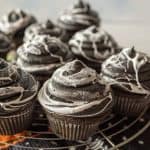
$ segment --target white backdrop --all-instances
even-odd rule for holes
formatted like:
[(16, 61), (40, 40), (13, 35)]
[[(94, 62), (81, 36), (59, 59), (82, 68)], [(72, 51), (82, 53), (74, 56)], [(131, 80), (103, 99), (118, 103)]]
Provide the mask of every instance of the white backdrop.
[[(120, 44), (124, 46), (133, 46), (133, 45), (139, 50), (144, 51), (150, 54), (150, 1), (148, 0), (86, 0), (90, 2), (94, 9), (95, 9), (99, 12), (101, 17), (103, 20), (102, 27), (109, 31), (109, 32), (113, 34), (113, 35)], [(12, 9), (17, 8), (21, 8), (26, 10), (36, 15), (39, 20), (46, 20), (44, 19), (49, 18), (53, 20), (56, 20), (59, 14), (63, 9), (67, 8), (75, 2), (77, 0), (0, 0), (0, 13), (1, 17), (5, 12), (7, 12)]]

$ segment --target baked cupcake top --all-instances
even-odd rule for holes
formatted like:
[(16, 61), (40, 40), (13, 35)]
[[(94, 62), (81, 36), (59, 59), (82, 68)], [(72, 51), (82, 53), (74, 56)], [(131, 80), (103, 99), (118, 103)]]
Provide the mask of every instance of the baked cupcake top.
[(105, 59), (114, 54), (118, 52), (119, 51), (119, 47), (118, 45), (112, 37), (112, 36), (105, 31), (96, 27), (97, 26), (92, 26), (84, 30), (77, 32), (72, 38), (69, 42), (69, 45), (73, 53), (76, 55), (82, 56), (84, 58), (92, 62), (100, 63), (104, 61)]
[(60, 37), (62, 32), (60, 28), (59, 28), (49, 20), (45, 20), (47, 21), (43, 23), (37, 23), (33, 24), (30, 26), (25, 30), (24, 41), (31, 40), (36, 36), (34, 35), (44, 35), (44, 34), (56, 37)]
[(65, 10), (59, 18), (58, 21), (60, 27), (64, 29), (74, 31), (78, 31), (82, 29), (84, 29), (92, 25), (99, 25), (100, 23), (100, 19), (96, 11), (92, 10), (89, 4), (84, 2), (81, 0), (79, 0), (78, 3), (75, 4), (72, 9), (66, 10)]
[(31, 101), (35, 96), (37, 92), (38, 87), (36, 82), (32, 76), (12, 65), (8, 63), (2, 59), (0, 59), (0, 115), (6, 115), (24, 108), (28, 103), (29, 105)]
[(72, 55), (67, 46), (58, 39), (54, 37), (51, 37), (47, 35), (36, 35), (32, 41), (28, 41), (24, 43), (21, 47), (19, 47), (17, 51), (18, 57), (17, 63), (22, 69), (27, 71), (28, 72), (40, 74), (41, 73), (48, 74), (52, 73), (53, 69), (55, 69), (66, 62), (72, 59)]
[(4, 33), (0, 31), (0, 54), (5, 53), (9, 52), (8, 51), (13, 49), (15, 45), (13, 44), (11, 39)]
[(29, 25), (37, 21), (36, 20), (34, 17), (19, 9), (15, 9), (17, 10), (13, 10), (11, 11), (7, 14), (3, 16), (1, 21), (0, 22), (0, 30), (7, 34), (11, 34), (10, 35), (14, 34), (22, 29), (23, 29)]
[(112, 56), (105, 61), (102, 66), (102, 75), (103, 79), (104, 79), (112, 85), (115, 85), (120, 87), (130, 92), (141, 94), (150, 94), (150, 87), (149, 87), (146, 85), (147, 81), (150, 81), (150, 57), (149, 57), (145, 54), (141, 52), (135, 51), (135, 49), (133, 48), (124, 48), (121, 52), (117, 54)]
[(42, 88), (39, 93), (38, 98), (42, 106), (48, 111), (58, 113), (64, 115), (71, 115), (79, 117), (92, 116), (94, 116), (104, 112), (108, 107), (110, 107), (112, 99), (110, 93), (107, 89), (105, 85), (99, 81), (96, 71), (88, 67), (80, 61), (79, 60), (75, 60), (73, 61), (68, 63), (61, 67), (56, 70), (51, 78), (45, 82), (44, 86)]

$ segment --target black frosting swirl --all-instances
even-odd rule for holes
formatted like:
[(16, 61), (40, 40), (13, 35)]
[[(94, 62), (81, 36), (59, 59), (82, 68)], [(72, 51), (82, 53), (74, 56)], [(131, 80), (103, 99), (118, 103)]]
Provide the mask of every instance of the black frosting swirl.
[(74, 5), (72, 9), (64, 11), (62, 15), (59, 17), (58, 22), (59, 26), (64, 29), (66, 30), (73, 31), (78, 31), (82, 29), (84, 29), (92, 25), (99, 25), (100, 23), (100, 19), (97, 13), (93, 10), (91, 8), (89, 4), (84, 2), (81, 0), (79, 0), (77, 4)]
[(8, 51), (13, 49), (14, 48), (14, 44), (13, 44), (11, 39), (4, 33), (0, 31), (0, 54), (7, 53)]
[(72, 51), (75, 55), (81, 56), (85, 59), (92, 62), (101, 63), (110, 56), (118, 52), (119, 51), (119, 47), (118, 45), (112, 37), (112, 36), (105, 31), (96, 27), (97, 26), (92, 26), (84, 30), (77, 32), (72, 38), (69, 42), (69, 45)]
[(99, 81), (96, 71), (88, 67), (80, 61), (79, 60), (75, 60), (71, 62), (70, 62), (59, 68), (55, 71), (51, 79), (47, 80), (42, 88), (39, 93), (38, 97), (41, 104), (48, 111), (66, 115), (72, 115), (80, 117), (85, 116), (92, 116), (97, 115), (105, 111), (111, 104), (111, 97), (109, 91), (105, 90), (107, 89), (105, 85)]
[(15, 10), (13, 10), (8, 13), (7, 15), (3, 16), (2, 20), (0, 22), (0, 30), (7, 34), (13, 35), (15, 34), (21, 30), (25, 28), (33, 23), (37, 22), (36, 21), (36, 19), (32, 16), (19, 9)]
[(142, 94), (149, 94), (150, 92), (150, 57), (149, 57), (145, 54), (141, 52), (137, 52), (134, 48), (126, 48), (121, 51), (121, 52), (117, 54), (112, 56), (105, 61), (102, 66), (102, 77), (107, 81), (114, 85), (118, 86), (130, 92)]
[(72, 55), (67, 46), (58, 39), (54, 37), (51, 37), (47, 35), (36, 35), (32, 41), (28, 41), (24, 43), (21, 47), (18, 48), (17, 52), (19, 57), (18, 58), (17, 62), (20, 67), (24, 70), (33, 74), (45, 74), (50, 75), (54, 70), (65, 62), (70, 61), (68, 60), (72, 59)]
[(15, 66), (12, 65), (8, 63), (2, 59), (0, 59), (0, 115), (6, 115), (17, 111), (22, 109), (29, 104), (31, 103), (37, 92), (37, 89), (38, 87), (36, 82), (32, 76), (19, 69)]
[(26, 29), (24, 37), (24, 41), (31, 40), (36, 36), (34, 35), (49, 35), (55, 37), (60, 37), (62, 33), (61, 29), (54, 24), (49, 20), (45, 21), (47, 22), (41, 23), (37, 23), (33, 24)]

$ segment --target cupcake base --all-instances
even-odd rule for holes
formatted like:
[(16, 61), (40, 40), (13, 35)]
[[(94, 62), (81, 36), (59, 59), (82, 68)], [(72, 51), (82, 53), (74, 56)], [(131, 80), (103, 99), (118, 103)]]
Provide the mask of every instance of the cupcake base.
[(143, 111), (144, 110), (147, 108), (148, 108), (149, 104), (148, 101), (150, 101), (145, 99), (145, 95), (136, 94), (132, 93), (126, 92), (117, 88), (115, 88), (114, 90), (113, 88), (113, 93), (114, 107), (114, 111), (119, 114), (133, 117), (139, 116)]
[(68, 140), (84, 140), (86, 139), (93, 134), (97, 130), (99, 125), (103, 119), (109, 115), (110, 115), (112, 106), (111, 108), (110, 106), (106, 111), (102, 113), (98, 116), (90, 117), (83, 117), (65, 116), (54, 113), (53, 113), (46, 111), (47, 117), (49, 121), (51, 130), (58, 136)]
[(30, 125), (32, 121), (32, 115), (34, 104), (35, 103), (32, 103), (25, 108), (25, 109), (18, 112), (13, 115), (7, 116), (0, 116), (0, 135), (13, 135), (17, 133), (21, 132), (27, 129)]

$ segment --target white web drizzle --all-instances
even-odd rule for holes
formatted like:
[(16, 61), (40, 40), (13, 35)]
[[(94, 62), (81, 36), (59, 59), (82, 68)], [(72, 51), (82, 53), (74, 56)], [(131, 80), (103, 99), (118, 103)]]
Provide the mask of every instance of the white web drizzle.
[[(140, 61), (138, 60), (140, 57), (140, 55), (137, 51), (135, 56), (136, 57), (132, 58), (129, 56), (127, 51), (131, 50), (130, 48), (126, 48), (125, 50), (124, 48), (122, 52), (127, 59), (128, 59), (127, 66), (129, 69), (129, 62), (132, 62), (133, 67), (135, 74), (135, 80), (137, 84), (137, 86), (134, 84), (130, 83), (131, 80), (134, 80), (133, 76), (130, 74), (127, 75), (122, 77), (117, 77), (116, 79), (114, 78), (110, 78), (104, 75), (101, 76), (105, 79), (106, 82), (109, 81), (109, 84), (110, 86), (114, 84), (120, 85), (122, 87), (128, 90), (129, 92), (129, 89), (122, 85), (129, 85), (131, 87), (131, 91), (133, 92), (146, 94), (146, 96), (150, 95), (150, 92), (144, 88), (142, 86), (139, 80), (138, 72), (141, 67), (148, 61), (147, 57), (142, 57), (144, 58)], [(108, 63), (109, 64), (114, 64), (117, 68), (117, 65), (119, 69), (119, 66), (124, 68), (124, 73), (128, 72), (127, 71), (127, 67), (126, 69), (120, 61), (119, 63), (119, 58), (117, 64), (116, 62), (117, 57), (114, 57), (117, 55), (112, 56), (110, 59), (107, 60), (103, 66), (103, 70), (105, 70), (106, 75), (108, 71), (108, 74), (112, 73), (107, 68)], [(129, 81), (129, 82), (118, 81), (121, 79), (125, 79)], [(112, 58), (116, 58), (116, 59), (112, 59)], [(116, 75), (117, 76), (120, 74)]]
[[(79, 47), (78, 50), (80, 51), (78, 52), (77, 53), (81, 52), (79, 53), (85, 58), (90, 61), (97, 62), (103, 61), (100, 59), (105, 59), (111, 55), (114, 54), (114, 48), (112, 46), (112, 40), (111, 42), (108, 38), (109, 35), (105, 32), (106, 31), (100, 30), (95, 26), (92, 26), (87, 29), (83, 31), (81, 31), (76, 34), (75, 35), (70, 41), (70, 45), (75, 45)], [(89, 37), (89, 41), (92, 42), (94, 50), (94, 57), (97, 59), (93, 59), (87, 56), (85, 52), (82, 50), (82, 46), (84, 41), (84, 38), (82, 34), (87, 34)], [(111, 51), (110, 53), (107, 49), (103, 54), (98, 51), (97, 47), (96, 42), (99, 42), (102, 36), (104, 36), (104, 44), (108, 45), (109, 47), (110, 45)], [(94, 28), (95, 29), (99, 31), (95, 32), (97, 33), (93, 33)], [(80, 42), (79, 44), (77, 41), (78, 39)]]
[[(31, 43), (35, 44), (36, 46), (37, 42), (43, 45), (45, 49), (45, 51), (49, 54), (51, 54), (49, 55), (55, 58), (58, 58), (59, 59), (61, 64), (65, 64), (64, 63), (62, 56), (60, 56), (50, 53), (50, 51), (49, 47), (44, 41), (45, 38), (46, 40), (47, 38), (48, 42), (53, 42), (53, 43), (58, 41), (58, 44), (62, 44), (60, 45), (62, 46), (58, 45), (62, 51), (63, 49), (65, 46), (66, 45), (63, 45), (59, 39), (52, 37), (51, 37), (48, 35), (36, 35), (34, 39), (30, 42), (31, 41), (26, 42), (25, 46)], [(34, 50), (33, 49), (32, 54), (39, 55), (43, 54), (42, 53), (40, 50), (36, 49), (36, 51)], [(27, 47), (26, 52), (32, 53), (31, 52), (31, 50), (27, 50), (29, 49)]]

